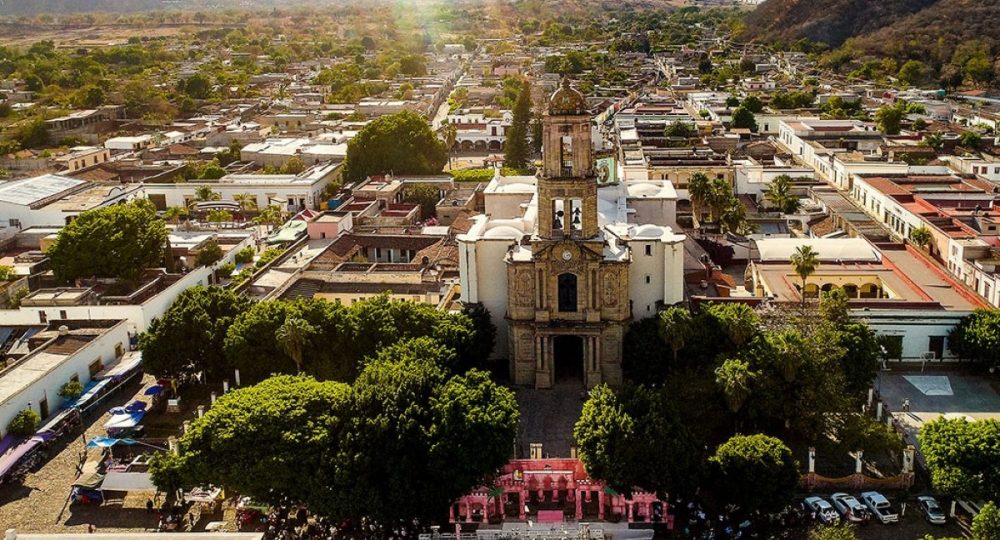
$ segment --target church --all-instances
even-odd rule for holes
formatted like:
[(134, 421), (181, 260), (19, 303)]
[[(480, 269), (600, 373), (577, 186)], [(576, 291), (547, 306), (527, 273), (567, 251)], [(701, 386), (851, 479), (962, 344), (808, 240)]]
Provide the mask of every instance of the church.
[(484, 190), (485, 213), (474, 217), (468, 233), (458, 236), (462, 295), (465, 302), (485, 305), (498, 329), (494, 356), (508, 360), (512, 383), (544, 389), (560, 384), (580, 384), (588, 388), (603, 383), (616, 386), (622, 383), (622, 349), (625, 332), (632, 321), (656, 315), (660, 308), (683, 301), (684, 235), (675, 232), (677, 194), (669, 181), (632, 180), (618, 183), (607, 169), (598, 176), (592, 152), (592, 124), (584, 96), (565, 82), (550, 98), (543, 119), (543, 166), (537, 176), (501, 176), (498, 172)]

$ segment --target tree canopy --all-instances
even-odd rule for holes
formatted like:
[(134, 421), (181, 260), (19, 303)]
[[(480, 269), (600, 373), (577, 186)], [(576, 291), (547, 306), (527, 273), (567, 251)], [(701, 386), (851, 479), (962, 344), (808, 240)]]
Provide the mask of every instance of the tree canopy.
[(184, 291), (161, 317), (153, 320), (148, 330), (140, 336), (139, 346), (143, 353), (144, 371), (164, 377), (189, 378), (202, 371), (209, 380), (217, 380), (230, 375), (230, 366), (224, 352), (223, 346), (228, 328), (237, 316), (249, 308), (251, 302), (245, 297), (234, 293), (230, 288), (198, 286)]
[(980, 420), (969, 422), (963, 419), (948, 419), (940, 418), (923, 426), (918, 435), (922, 453), (926, 461), (935, 490), (947, 496), (969, 498), (976, 500), (1000, 500), (1000, 463), (996, 458), (1000, 453), (1000, 420)]
[(720, 446), (709, 460), (713, 482), (712, 490), (720, 500), (737, 505), (745, 512), (759, 510), (767, 512), (781, 510), (791, 501), (798, 483), (799, 476), (798, 467), (789, 448), (779, 439), (760, 434), (746, 436), (736, 435)]
[(398, 113), (381, 117), (367, 124), (348, 144), (344, 175), (345, 181), (358, 181), (370, 176), (390, 173), (399, 174), (439, 174), (448, 160), (448, 153), (444, 143), (434, 134), (426, 120), (419, 114), (409, 111)]
[(685, 426), (680, 416), (663, 393), (642, 387), (626, 387), (620, 394), (603, 385), (592, 390), (574, 430), (574, 438), (579, 446), (581, 459), (592, 476), (604, 480), (617, 491), (628, 494), (635, 488), (656, 492), (661, 496), (691, 493), (698, 482), (701, 450), (695, 439)]
[(991, 366), (1000, 366), (1000, 310), (990, 309), (979, 309), (964, 318), (950, 331), (948, 341), (950, 350), (962, 358), (971, 359), (985, 363)]
[(84, 211), (60, 231), (55, 241), (47, 251), (53, 272), (58, 280), (65, 282), (87, 277), (119, 278), (129, 280), (137, 280), (144, 270), (159, 263), (163, 256), (167, 233), (164, 221), (157, 216), (154, 207), (145, 200)]

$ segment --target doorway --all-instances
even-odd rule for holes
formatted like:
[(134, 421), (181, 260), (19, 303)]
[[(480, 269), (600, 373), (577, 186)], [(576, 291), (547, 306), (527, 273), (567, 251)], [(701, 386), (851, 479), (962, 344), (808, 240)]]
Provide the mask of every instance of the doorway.
[(583, 359), (584, 347), (583, 340), (580, 336), (563, 335), (554, 337), (553, 341), (554, 369), (554, 380), (557, 384), (563, 382), (574, 382), (582, 384), (584, 379), (584, 370)]

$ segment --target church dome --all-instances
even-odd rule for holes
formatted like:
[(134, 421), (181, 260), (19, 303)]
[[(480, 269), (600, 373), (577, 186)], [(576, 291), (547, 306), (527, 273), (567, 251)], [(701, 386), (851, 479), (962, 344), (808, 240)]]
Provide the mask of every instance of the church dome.
[(587, 114), (587, 107), (585, 97), (577, 90), (570, 85), (569, 79), (564, 78), (560, 88), (553, 93), (549, 100), (548, 110), (550, 115), (564, 115)]

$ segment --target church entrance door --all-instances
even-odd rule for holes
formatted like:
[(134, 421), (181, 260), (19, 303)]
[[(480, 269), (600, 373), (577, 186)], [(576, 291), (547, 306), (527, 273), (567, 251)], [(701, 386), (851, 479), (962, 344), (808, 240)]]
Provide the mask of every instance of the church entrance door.
[(580, 336), (562, 335), (554, 337), (554, 379), (556, 384), (564, 383), (577, 384), (584, 384), (584, 342)]

